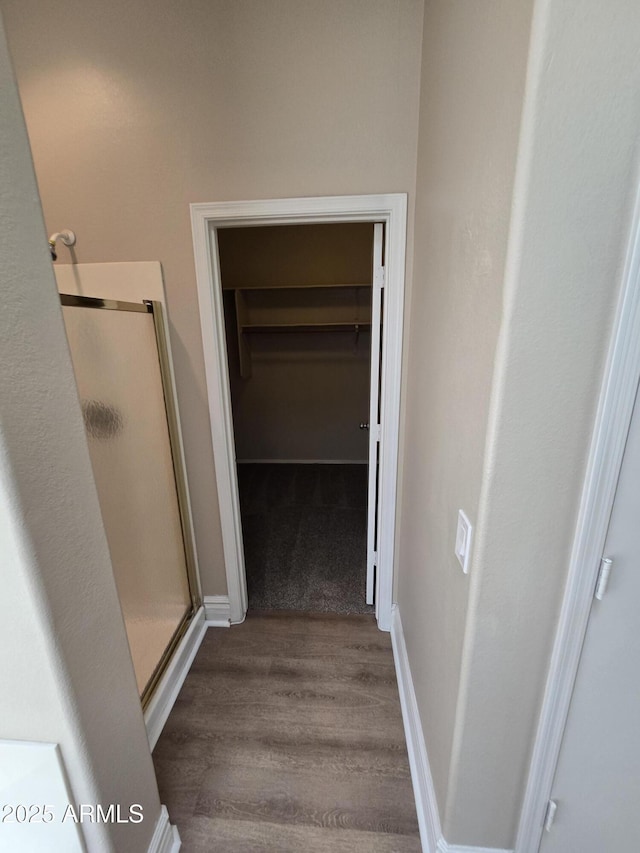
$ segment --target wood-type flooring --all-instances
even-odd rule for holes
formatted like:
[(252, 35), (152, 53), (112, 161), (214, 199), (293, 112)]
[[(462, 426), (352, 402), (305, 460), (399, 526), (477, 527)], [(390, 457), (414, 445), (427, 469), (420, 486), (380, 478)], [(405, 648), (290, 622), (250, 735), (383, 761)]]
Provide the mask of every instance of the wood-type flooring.
[(225, 629), (209, 629), (153, 754), (161, 797), (182, 837), (182, 853), (381, 853), (419, 853), (421, 848), (389, 634), (380, 632), (372, 616), (273, 612), (249, 614), (244, 624)]

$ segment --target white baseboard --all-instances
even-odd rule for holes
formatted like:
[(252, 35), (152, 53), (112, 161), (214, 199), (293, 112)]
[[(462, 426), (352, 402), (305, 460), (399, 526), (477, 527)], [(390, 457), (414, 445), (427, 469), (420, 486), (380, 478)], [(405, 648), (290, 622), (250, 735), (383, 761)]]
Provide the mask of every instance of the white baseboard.
[(356, 465), (364, 465), (368, 464), (367, 460), (341, 459), (237, 459), (236, 464), (315, 464)]
[(144, 716), (151, 752), (155, 746), (177, 697), (206, 631), (205, 610), (201, 607), (195, 615), (185, 634), (177, 648), (145, 711)]
[(206, 621), (207, 627), (229, 627), (231, 620), (231, 610), (228, 596), (216, 595), (218, 596), (205, 596), (203, 600)]
[(169, 823), (169, 816), (166, 808), (163, 804), (155, 829), (152, 839), (148, 848), (147, 853), (178, 853), (181, 847), (181, 842), (177, 827)]
[(513, 850), (506, 850), (502, 849), (472, 846), (455, 845), (449, 844), (441, 837), (437, 847), (437, 853), (513, 853)]
[(176, 650), (145, 711), (144, 716), (150, 748), (153, 751), (206, 632), (208, 627), (230, 627), (230, 608), (228, 596), (211, 596), (204, 598), (204, 606), (198, 610)]
[(439, 853), (438, 843), (441, 837), (440, 819), (431, 772), (408, 659), (399, 609), (395, 604), (392, 611), (391, 639), (408, 752), (423, 853)]
[(514, 853), (509, 851), (490, 848), (449, 844), (442, 835), (438, 806), (411, 673), (398, 605), (393, 605), (392, 612), (391, 639), (409, 759), (422, 847), (423, 853)]

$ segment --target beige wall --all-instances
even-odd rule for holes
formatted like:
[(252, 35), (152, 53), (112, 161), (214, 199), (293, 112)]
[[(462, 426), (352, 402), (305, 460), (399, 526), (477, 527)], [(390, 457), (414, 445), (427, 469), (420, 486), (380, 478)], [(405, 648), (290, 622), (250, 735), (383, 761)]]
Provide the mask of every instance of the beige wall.
[(138, 853), (148, 847), (161, 808), (88, 453), (83, 425), (46, 238), (27, 137), (0, 20), (0, 198), (0, 412), (0, 684), (0, 739), (59, 743), (74, 803), (121, 803), (125, 814), (132, 802), (143, 805), (145, 820), (140, 824), (83, 824), (81, 828), (89, 853)]
[[(221, 544), (187, 204), (198, 201), (413, 190), (415, 176), (422, 0), (202, 0), (185, 3), (73, 0), (57, 6), (38, 0), (1, 0), (18, 78), (49, 232), (70, 226), (78, 233), (77, 261), (161, 260), (163, 264), (173, 331), (173, 346), (204, 594), (223, 594), (226, 587)], [(60, 262), (68, 262), (66, 250), (61, 248)]]
[(478, 3), (467, 0), (427, 0), (425, 11), (415, 233), (416, 243), (406, 379), (404, 453), (399, 554), (399, 604), (441, 814), (446, 807), (469, 586), (453, 553), (457, 512), (460, 507), (475, 522), (480, 495), (484, 446), (495, 349), (502, 309), (502, 286), (532, 3), (503, 0)]
[[(445, 836), (450, 843), (512, 849), (566, 572), (586, 458), (628, 232), (640, 127), (640, 69), (636, 60), (640, 10), (631, 0), (605, 6), (596, 0), (537, 0), (527, 61), (531, 2), (426, 2), (416, 212), (416, 251), (409, 361), (399, 600)], [(465, 579), (453, 557), (455, 515), (462, 506), (477, 526), (470, 575)], [(525, 61), (528, 67), (522, 124), (519, 128)]]
[(445, 829), (452, 841), (510, 848), (513, 844), (556, 623), (565, 582), (583, 478), (630, 225), (631, 209), (638, 184), (637, 164), (640, 140), (640, 65), (637, 60), (640, 7), (634, 0), (603, 4), (597, 0), (545, 0), (536, 4), (505, 278), (505, 309), (497, 352), (474, 558)]

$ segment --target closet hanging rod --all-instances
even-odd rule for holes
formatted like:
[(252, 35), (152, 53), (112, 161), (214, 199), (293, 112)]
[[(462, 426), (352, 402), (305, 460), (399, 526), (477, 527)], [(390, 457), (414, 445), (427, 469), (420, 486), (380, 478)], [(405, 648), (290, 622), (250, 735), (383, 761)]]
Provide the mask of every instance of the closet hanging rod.
[(293, 333), (316, 332), (358, 332), (371, 328), (371, 322), (335, 322), (333, 323), (304, 323), (282, 324), (246, 324), (241, 326), (242, 333)]

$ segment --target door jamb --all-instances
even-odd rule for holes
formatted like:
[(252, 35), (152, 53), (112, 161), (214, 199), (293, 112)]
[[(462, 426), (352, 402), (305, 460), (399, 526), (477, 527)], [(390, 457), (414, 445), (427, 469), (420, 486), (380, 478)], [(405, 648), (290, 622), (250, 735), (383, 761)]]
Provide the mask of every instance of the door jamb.
[(222, 227), (349, 222), (383, 222), (385, 226), (385, 311), (382, 337), (380, 490), (380, 519), (376, 589), (376, 614), (380, 630), (390, 631), (393, 590), (401, 374), (404, 306), (407, 200), (406, 193), (373, 195), (335, 196), (190, 204), (196, 275), (207, 388), (231, 622), (243, 622), (248, 605), (235, 459), (234, 440), (216, 230)]
[(595, 423), (564, 596), (535, 740), (514, 853), (538, 853), (542, 838), (544, 815), (551, 793), (584, 639), (593, 602), (595, 587), (640, 377), (640, 189), (637, 194), (621, 290)]

